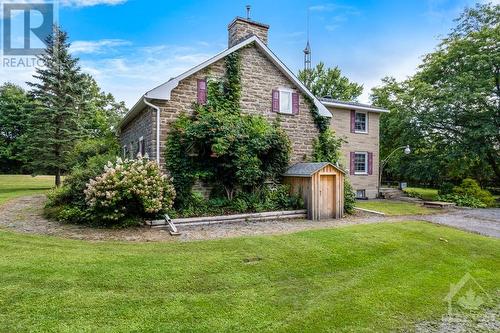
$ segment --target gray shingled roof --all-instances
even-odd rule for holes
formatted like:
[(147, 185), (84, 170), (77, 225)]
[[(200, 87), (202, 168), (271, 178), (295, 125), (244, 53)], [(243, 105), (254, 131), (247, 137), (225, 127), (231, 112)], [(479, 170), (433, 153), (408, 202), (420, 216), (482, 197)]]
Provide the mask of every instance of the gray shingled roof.
[(329, 102), (343, 104), (347, 106), (350, 106), (348, 105), (363, 107), (377, 109), (381, 111), (387, 111), (386, 109), (368, 104), (358, 103), (359, 102), (346, 101), (338, 100), (330, 98), (324, 97), (322, 98), (318, 98), (323, 102)]
[(342, 172), (344, 172), (344, 171), (331, 163), (327, 162), (316, 162), (314, 163), (298, 163), (292, 166), (285, 172), (283, 176), (293, 176), (304, 177), (313, 175), (315, 173), (327, 165), (331, 165), (337, 169)]

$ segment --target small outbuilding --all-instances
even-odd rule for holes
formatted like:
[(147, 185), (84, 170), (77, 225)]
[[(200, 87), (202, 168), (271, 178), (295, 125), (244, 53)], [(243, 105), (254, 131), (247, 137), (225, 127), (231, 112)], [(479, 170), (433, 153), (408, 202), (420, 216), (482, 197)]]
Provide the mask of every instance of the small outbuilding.
[(343, 170), (329, 162), (320, 162), (318, 163), (298, 163), (290, 167), (284, 175), (284, 183), (290, 185), (292, 193), (301, 195), (306, 206), (308, 219), (312, 220), (316, 220), (336, 218), (341, 218), (344, 213), (343, 207), (344, 205), (344, 181), (345, 173)]

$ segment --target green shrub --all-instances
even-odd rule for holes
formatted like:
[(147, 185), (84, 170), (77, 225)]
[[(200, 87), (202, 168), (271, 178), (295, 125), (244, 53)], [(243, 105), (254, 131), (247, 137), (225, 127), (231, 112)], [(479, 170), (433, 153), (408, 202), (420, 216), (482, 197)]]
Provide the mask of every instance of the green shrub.
[(458, 206), (476, 208), (484, 208), (488, 206), (478, 199), (474, 197), (467, 195), (450, 194), (446, 194), (438, 197), (440, 201), (451, 202), (455, 203)]
[(444, 195), (453, 193), (454, 184), (449, 182), (445, 182), (439, 187), (438, 194), (440, 195)]
[(349, 180), (345, 177), (344, 184), (344, 212), (347, 214), (351, 214), (354, 212), (354, 208), (356, 203), (356, 195)]
[(89, 181), (85, 190), (85, 199), (91, 213), (92, 222), (108, 226), (116, 225), (124, 222), (137, 221), (142, 217), (154, 217), (159, 213), (172, 207), (175, 196), (175, 191), (170, 179), (163, 175), (158, 164), (145, 158), (139, 157), (138, 159), (122, 161), (119, 157), (115, 164), (108, 162), (105, 168), (104, 173)]
[(294, 194), (290, 194), (290, 189), (288, 185), (275, 185), (271, 186), (265, 186), (252, 192), (247, 192), (239, 191), (234, 198), (230, 200), (225, 197), (220, 196), (223, 191), (216, 189), (212, 190), (212, 195), (220, 195), (207, 200), (199, 193), (193, 192), (185, 204), (183, 208), (171, 213), (171, 217), (184, 217), (207, 216), (242, 213), (260, 212), (269, 211), (302, 209), (304, 205), (302, 198)]
[(487, 206), (493, 206), (495, 201), (494, 198), (489, 191), (481, 189), (478, 183), (474, 179), (468, 178), (463, 180), (459, 186), (453, 188), (453, 193), (459, 195), (465, 196), (469, 196), (477, 199), (483, 203)]
[(468, 178), (462, 181), (462, 183), (458, 186), (453, 187), (451, 193), (440, 195), (439, 199), (443, 201), (454, 202), (459, 206), (479, 208), (487, 207), (495, 205), (495, 200), (489, 191), (481, 189), (478, 183), (474, 179)]

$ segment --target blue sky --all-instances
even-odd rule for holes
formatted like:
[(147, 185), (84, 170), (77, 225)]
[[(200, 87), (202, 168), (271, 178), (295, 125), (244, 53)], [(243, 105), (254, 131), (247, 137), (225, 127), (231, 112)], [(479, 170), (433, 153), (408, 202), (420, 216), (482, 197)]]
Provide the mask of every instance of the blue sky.
[[(237, 1), (203, 1), (127, 0), (65, 0), (60, 2), (58, 13), (60, 23), (70, 36), (73, 54), (81, 59), (81, 68), (94, 76), (105, 91), (112, 93), (131, 107), (144, 92), (218, 53), (227, 47), (227, 24), (236, 16), (245, 16), (245, 4), (252, 5), (251, 18), (270, 25), (269, 36), (269, 46), (294, 72), (298, 72), (303, 63), (302, 51), (306, 42), (307, 11), (310, 11), (310, 35), (313, 65), (321, 60), (329, 66), (338, 65), (349, 78), (365, 86), (365, 90), (360, 100), (367, 102), (371, 87), (379, 84), (381, 78), (389, 75), (401, 79), (413, 74), (423, 55), (433, 50), (441, 36), (445, 35), (453, 24), (453, 18), (457, 17), (464, 7), (474, 5), (475, 1), (467, 0), (388, 0), (330, 1), (326, 0), (310, 1), (257, 1), (253, 0)], [(22, 85), (32, 75), (32, 70), (15, 70), (1, 68), (0, 73), (0, 82), (11, 81)]]

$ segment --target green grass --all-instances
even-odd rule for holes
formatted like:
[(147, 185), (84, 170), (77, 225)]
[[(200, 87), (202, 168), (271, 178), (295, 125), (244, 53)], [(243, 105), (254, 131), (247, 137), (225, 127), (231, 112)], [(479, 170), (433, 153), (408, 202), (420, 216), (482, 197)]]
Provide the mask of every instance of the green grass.
[(404, 190), (404, 191), (411, 196), (416, 197), (418, 197), (424, 200), (426, 200), (433, 201), (438, 200), (438, 189), (426, 188), (409, 187)]
[(425, 207), (414, 203), (406, 202), (401, 202), (382, 200), (369, 200), (365, 201), (359, 200), (356, 203), (356, 207), (372, 210), (384, 213), (387, 215), (413, 215), (434, 214), (438, 212), (438, 210)]
[(40, 176), (34, 177), (27, 175), (0, 175), (0, 205), (13, 198), (46, 192), (54, 186), (54, 176)]
[(145, 243), (89, 242), (42, 236), (32, 236), (0, 231), (0, 332), (33, 331), (73, 332), (78, 331), (120, 332), (127, 331), (172, 332), (372, 332), (385, 332), (414, 327), (413, 322), (438, 318), (447, 311), (445, 298), (451, 283), (457, 283), (467, 271), (493, 296), (500, 283), (500, 240), (415, 221), (397, 224), (371, 224), (277, 236), (242, 238), (184, 243)]

